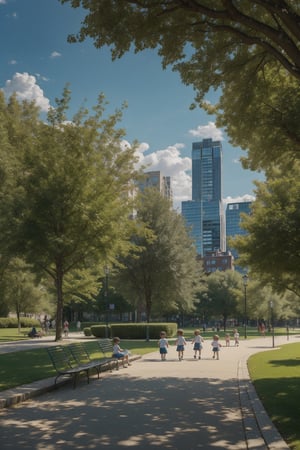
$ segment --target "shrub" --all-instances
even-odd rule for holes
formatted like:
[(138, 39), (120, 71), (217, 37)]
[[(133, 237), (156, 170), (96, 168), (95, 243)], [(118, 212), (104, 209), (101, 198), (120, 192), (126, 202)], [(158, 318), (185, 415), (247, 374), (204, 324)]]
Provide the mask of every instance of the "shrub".
[[(16, 317), (7, 317), (3, 318), (0, 318), (0, 328), (18, 328), (18, 322)], [(40, 321), (33, 318), (24, 317), (20, 318), (20, 324), (22, 328), (30, 328), (34, 326), (36, 327), (40, 327)]]
[[(91, 331), (92, 335), (93, 335), (98, 338), (112, 337), (111, 336), (111, 330), (110, 326), (107, 327), (106, 325), (93, 325), (90, 327)], [(108, 328), (108, 331), (107, 329)]]
[(84, 329), (83, 327), (83, 332), (85, 336), (92, 336), (92, 332), (90, 327), (85, 327)]
[(161, 331), (165, 331), (168, 337), (172, 337), (176, 335), (177, 329), (177, 323), (145, 323), (123, 324), (116, 323), (111, 325), (111, 336), (117, 336), (121, 339), (159, 339), (160, 333)]

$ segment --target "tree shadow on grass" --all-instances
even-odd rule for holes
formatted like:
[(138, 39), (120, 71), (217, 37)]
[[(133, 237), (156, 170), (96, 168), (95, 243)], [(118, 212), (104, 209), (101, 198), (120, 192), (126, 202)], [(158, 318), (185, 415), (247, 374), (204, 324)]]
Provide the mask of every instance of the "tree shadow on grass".
[[(254, 384), (256, 391), (271, 419), (284, 439), (293, 447), (293, 442), (300, 441), (299, 421), (300, 413), (300, 404), (299, 400), (300, 384), (300, 377), (287, 377), (285, 378), (277, 378), (279, 379), (268, 378), (256, 380)], [(282, 365), (283, 361), (272, 361), (279, 365)]]
[(295, 357), (297, 358), (286, 359), (274, 360), (270, 360), (269, 363), (275, 367), (285, 366), (290, 367), (295, 367), (300, 366), (300, 357)]

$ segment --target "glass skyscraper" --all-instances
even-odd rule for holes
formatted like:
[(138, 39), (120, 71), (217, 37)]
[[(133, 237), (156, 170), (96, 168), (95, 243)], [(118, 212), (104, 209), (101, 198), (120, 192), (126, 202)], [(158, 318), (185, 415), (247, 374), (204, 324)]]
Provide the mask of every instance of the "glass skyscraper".
[(245, 230), (240, 227), (241, 219), (241, 213), (251, 214), (251, 207), (252, 203), (250, 200), (246, 202), (228, 203), (226, 210), (226, 231), (227, 247), (231, 252), (236, 261), (238, 258), (238, 254), (236, 250), (228, 245), (228, 241), (230, 237), (233, 237), (237, 235), (243, 235), (247, 234), (246, 230)]
[(188, 201), (182, 202), (182, 214), (185, 219), (195, 243), (198, 255), (204, 256), (209, 253), (218, 250), (224, 251), (225, 247), (224, 214), (222, 204), (222, 149), (221, 142), (210, 139), (205, 139), (201, 142), (192, 143), (192, 200)]

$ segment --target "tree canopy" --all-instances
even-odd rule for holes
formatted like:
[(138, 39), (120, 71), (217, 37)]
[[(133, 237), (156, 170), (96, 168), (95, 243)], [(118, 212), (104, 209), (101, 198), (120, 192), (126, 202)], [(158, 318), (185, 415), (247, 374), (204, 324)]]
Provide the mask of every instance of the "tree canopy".
[(209, 319), (213, 318), (217, 321), (221, 320), (224, 331), (226, 328), (226, 323), (228, 319), (237, 317), (239, 309), (239, 302), (241, 301), (242, 289), (242, 282), (240, 274), (230, 270), (225, 271), (217, 271), (202, 279), (202, 284), (198, 294), (199, 301), (196, 309), (202, 314), (203, 322)]
[(199, 278), (199, 264), (196, 260), (196, 253), (193, 243), (188, 234), (185, 226), (182, 217), (172, 210), (170, 201), (162, 196), (155, 188), (148, 188), (140, 194), (137, 203), (137, 215), (135, 221), (135, 231), (132, 235), (132, 242), (134, 246), (129, 254), (124, 258), (118, 258), (122, 268), (116, 278), (116, 286), (121, 288), (120, 292), (139, 310), (145, 311), (149, 322), (152, 313), (161, 316), (170, 312), (187, 312), (193, 309)]
[(300, 264), (300, 240), (299, 236), (300, 208), (299, 200), (300, 196), (299, 163), (294, 168), (287, 171), (274, 170), (273, 177), (269, 177), (268, 181), (264, 183), (257, 183), (256, 194), (256, 200), (252, 206), (252, 211), (250, 215), (243, 215), (241, 225), (249, 234), (241, 236), (236, 236), (232, 241), (233, 246), (238, 250), (240, 257), (238, 262), (256, 273), (264, 283), (270, 283), (280, 293), (287, 289), (300, 296), (299, 268)]
[(279, 61), (292, 76), (300, 79), (300, 53), (299, 48), (300, 36), (299, 17), (300, 5), (293, 0), (255, 0), (239, 2), (234, 0), (199, 0), (195, 1), (177, 0), (160, 1), (146, 0), (92, 0), (88, 2), (84, 0), (61, 0), (62, 3), (70, 2), (73, 7), (80, 6), (88, 11), (78, 34), (70, 36), (70, 40), (81, 41), (88, 37), (93, 39), (96, 47), (107, 45), (113, 45), (113, 57), (120, 57), (134, 45), (136, 51), (158, 47), (163, 60), (164, 65), (175, 63), (185, 58), (186, 45), (190, 44), (194, 51), (190, 61), (191, 67), (196, 68), (193, 63), (198, 65), (198, 72), (207, 72), (207, 83), (200, 88), (200, 92), (207, 92), (211, 86), (217, 87), (223, 83), (224, 70), (235, 70), (240, 65), (242, 56), (244, 61), (250, 62), (254, 59), (261, 64), (274, 60)]
[[(79, 32), (69, 36), (69, 42), (79, 42), (91, 37), (97, 49), (106, 45), (111, 47), (112, 57), (117, 59), (132, 48), (137, 52), (148, 48), (157, 50), (162, 59), (163, 68), (170, 65), (180, 73), (183, 82), (195, 87), (195, 99), (197, 103), (209, 110), (204, 97), (212, 89), (220, 89), (220, 102), (211, 110), (218, 115), (218, 125), (224, 126), (233, 144), (250, 151), (243, 164), (253, 170), (266, 169), (273, 162), (279, 163), (283, 148), (290, 158), (299, 157), (299, 130), (297, 125), (299, 117), (300, 46), (300, 5), (293, 0), (214, 0), (199, 0), (195, 1), (177, 0), (159, 1), (141, 0), (61, 0), (62, 3), (70, 3), (72, 7), (82, 7), (87, 13)], [(271, 137), (265, 142), (266, 135)]]
[(3, 173), (0, 193), (2, 200), (0, 226), (3, 255), (22, 257), (33, 266), (36, 272), (47, 274), (54, 282), (57, 301), (56, 324), (57, 322), (56, 340), (61, 338), (63, 316), (64, 296), (71, 298), (70, 287), (70, 280), (73, 285), (73, 294), (79, 290), (84, 294), (95, 288), (94, 295), (98, 291), (96, 283), (90, 283), (90, 275), (99, 278), (99, 267), (103, 267), (107, 258), (114, 252), (122, 252), (127, 243), (127, 233), (126, 224), (131, 211), (130, 191), (136, 173), (134, 167), (134, 147), (122, 149), (121, 142), (124, 130), (116, 128), (123, 110), (118, 110), (112, 115), (106, 116), (104, 96), (100, 95), (92, 113), (82, 108), (70, 120), (67, 116), (71, 93), (66, 87), (61, 98), (56, 100), (56, 107), (49, 111), (47, 123), (37, 119), (35, 106), (24, 103), (18, 104), (13, 97), (7, 106), (2, 102), (3, 125), (3, 140), (10, 151), (4, 150), (0, 153), (6, 163), (2, 168)]

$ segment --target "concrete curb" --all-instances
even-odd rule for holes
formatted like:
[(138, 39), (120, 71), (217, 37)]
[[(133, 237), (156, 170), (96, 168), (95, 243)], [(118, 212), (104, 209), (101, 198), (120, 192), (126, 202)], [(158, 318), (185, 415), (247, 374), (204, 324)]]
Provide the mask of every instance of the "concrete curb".
[[(55, 376), (47, 379), (42, 380), (20, 386), (4, 391), (0, 392), (0, 408), (5, 408), (10, 407), (50, 391), (57, 389), (62, 386), (66, 384), (71, 382), (71, 378), (63, 378), (57, 381), (55, 385)], [(135, 355), (130, 358), (130, 361), (135, 361), (142, 357), (139, 355)], [(102, 373), (110, 371), (108, 369), (102, 372)], [(90, 377), (91, 380), (94, 377)]]

